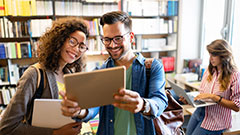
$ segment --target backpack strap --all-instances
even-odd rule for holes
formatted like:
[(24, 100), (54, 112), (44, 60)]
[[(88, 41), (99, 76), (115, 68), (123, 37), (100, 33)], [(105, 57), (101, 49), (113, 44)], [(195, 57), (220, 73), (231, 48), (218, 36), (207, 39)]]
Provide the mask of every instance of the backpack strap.
[[(29, 105), (30, 105), (31, 108), (32, 106), (31, 111), (31, 115), (33, 112), (34, 100), (42, 97), (43, 92), (44, 88), (44, 73), (42, 69), (35, 66), (34, 66), (36, 69), (38, 73), (38, 76), (37, 87), (36, 91), (33, 96)], [(31, 126), (32, 120), (32, 115), (29, 120), (28, 118), (28, 122)]]
[(149, 83), (150, 77), (151, 71), (150, 73), (151, 69), (151, 66), (154, 59), (155, 58), (146, 58), (145, 61), (146, 75), (147, 80), (146, 78), (147, 82), (146, 80), (146, 90), (145, 92), (146, 98), (149, 92)]

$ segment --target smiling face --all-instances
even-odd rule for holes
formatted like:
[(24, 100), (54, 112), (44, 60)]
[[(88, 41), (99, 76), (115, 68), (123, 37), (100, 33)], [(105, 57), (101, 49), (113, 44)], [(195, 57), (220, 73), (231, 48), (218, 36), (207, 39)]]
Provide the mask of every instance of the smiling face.
[[(64, 44), (61, 49), (61, 57), (59, 61), (60, 63), (60, 65), (65, 65), (69, 63), (72, 63), (80, 58), (84, 52), (80, 52), (79, 49), (79, 44), (75, 46), (74, 47), (70, 45), (71, 40), (70, 39), (70, 38), (67, 38), (65, 42), (64, 43)], [(79, 31), (75, 31), (74, 33), (70, 34), (70, 36), (69, 37), (75, 38), (78, 43), (84, 42), (83, 43), (87, 42), (86, 41), (86, 36), (83, 32)]]
[[(113, 38), (117, 36), (123, 36), (123, 38), (122, 43), (117, 44), (112, 41), (110, 45), (105, 45), (106, 49), (111, 57), (115, 60), (119, 60), (127, 55), (127, 53), (130, 49), (131, 48), (131, 44), (132, 32), (128, 33), (129, 31), (129, 30), (125, 28), (123, 23), (121, 22), (117, 22), (113, 24), (105, 24), (103, 27), (103, 32), (104, 38)], [(127, 33), (129, 34), (126, 34)]]

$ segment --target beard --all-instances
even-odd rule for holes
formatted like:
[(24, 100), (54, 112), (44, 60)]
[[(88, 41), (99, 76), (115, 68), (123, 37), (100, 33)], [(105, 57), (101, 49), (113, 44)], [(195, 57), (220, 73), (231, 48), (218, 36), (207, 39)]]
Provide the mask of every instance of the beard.
[(121, 60), (129, 51), (130, 49), (129, 45), (127, 48), (122, 47), (124, 46), (118, 46), (120, 47), (110, 48), (112, 47), (107, 47), (107, 50), (111, 50), (114, 49), (119, 48), (123, 50), (120, 55), (120, 56), (116, 58), (115, 56), (110, 53), (110, 51), (108, 51), (109, 54), (113, 60)]

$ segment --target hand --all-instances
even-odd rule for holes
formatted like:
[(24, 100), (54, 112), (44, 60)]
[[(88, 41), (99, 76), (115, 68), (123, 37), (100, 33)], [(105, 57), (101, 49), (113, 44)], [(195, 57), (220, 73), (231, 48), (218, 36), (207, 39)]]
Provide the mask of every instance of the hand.
[(187, 100), (183, 97), (181, 96), (180, 95), (179, 101), (183, 102), (184, 104), (188, 104)]
[(80, 132), (82, 127), (82, 123), (80, 122), (76, 123), (78, 122), (73, 122), (75, 123), (72, 123), (65, 125), (62, 127), (58, 129), (54, 129), (53, 131), (53, 135), (78, 135)]
[(79, 107), (77, 102), (67, 99), (66, 95), (64, 91), (60, 91), (59, 93), (63, 98), (62, 103), (61, 101), (62, 108), (61, 106), (62, 114), (65, 116), (75, 117), (78, 116), (78, 115), (80, 111), (80, 107)]
[(114, 97), (115, 102), (113, 104), (114, 106), (119, 108), (125, 110), (129, 111), (133, 113), (137, 113), (142, 110), (144, 103), (143, 99), (140, 96), (137, 92), (129, 90), (124, 89), (120, 89), (119, 92), (120, 93), (115, 94)]
[(194, 98), (194, 100), (198, 100), (211, 99), (211, 100), (216, 101), (217, 98), (216, 95), (208, 93), (202, 93), (198, 95)]

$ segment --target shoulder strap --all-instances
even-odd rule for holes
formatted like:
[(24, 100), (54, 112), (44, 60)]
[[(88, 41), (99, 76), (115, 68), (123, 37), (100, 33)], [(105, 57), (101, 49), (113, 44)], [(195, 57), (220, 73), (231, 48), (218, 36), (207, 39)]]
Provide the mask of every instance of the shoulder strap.
[(149, 85), (150, 75), (151, 71), (150, 73), (151, 69), (151, 66), (154, 59), (155, 58), (146, 58), (145, 61), (146, 75), (147, 80), (146, 78), (147, 82), (146, 80), (146, 91), (145, 95), (147, 96), (149, 92), (148, 93), (149, 89)]
[[(31, 111), (31, 115), (33, 112), (34, 100), (40, 98), (41, 98), (42, 94), (43, 94), (44, 84), (44, 77), (43, 70), (39, 68), (35, 67), (37, 69), (38, 75), (38, 80), (37, 87), (36, 91), (33, 96), (30, 103)], [(31, 126), (32, 119), (32, 115), (28, 121), (28, 122)], [(40, 83), (39, 81), (40, 78)]]

